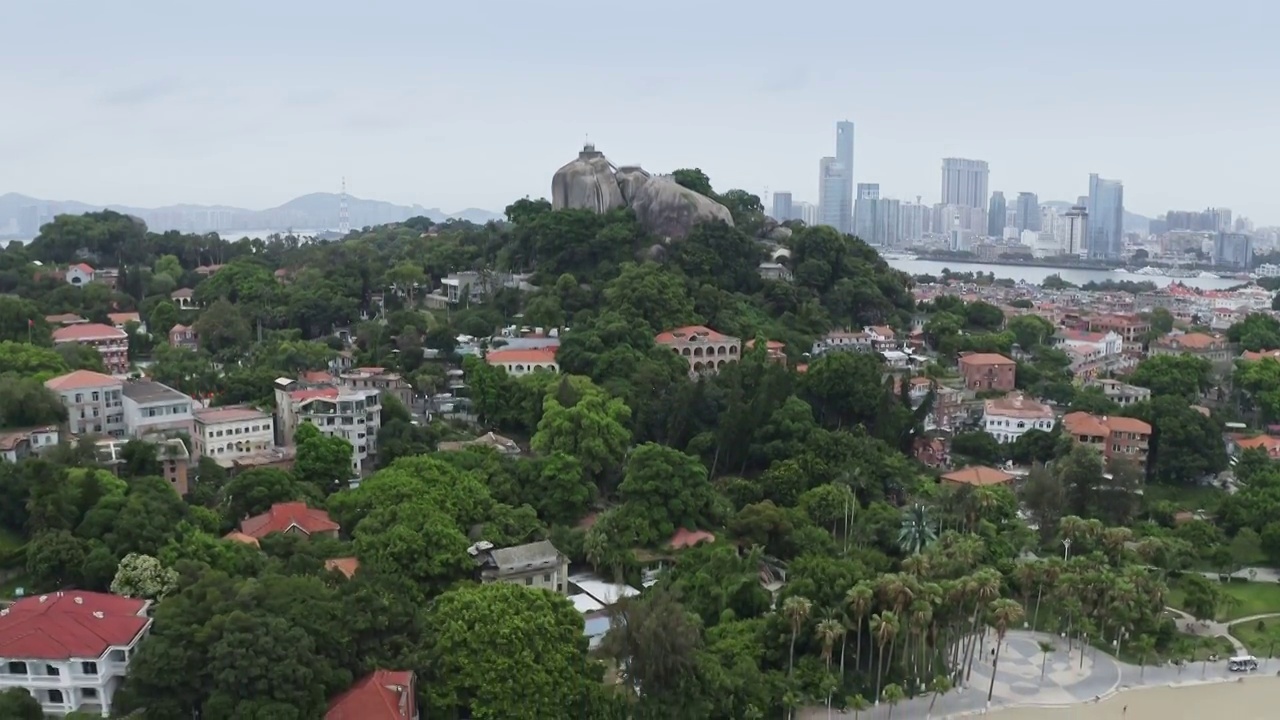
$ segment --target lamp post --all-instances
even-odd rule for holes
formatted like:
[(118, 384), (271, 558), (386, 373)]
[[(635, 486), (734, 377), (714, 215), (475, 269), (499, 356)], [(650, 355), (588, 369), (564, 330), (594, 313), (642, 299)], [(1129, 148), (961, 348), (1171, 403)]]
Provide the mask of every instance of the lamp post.
[(1070, 549), (1073, 541), (1069, 538), (1065, 538), (1062, 542), (1064, 549), (1064, 562), (1069, 560)]

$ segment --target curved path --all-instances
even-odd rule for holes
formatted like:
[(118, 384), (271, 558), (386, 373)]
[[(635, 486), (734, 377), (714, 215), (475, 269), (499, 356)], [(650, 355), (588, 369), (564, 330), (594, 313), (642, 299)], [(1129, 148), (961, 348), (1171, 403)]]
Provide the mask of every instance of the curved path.
[(1200, 621), (1195, 619), (1191, 614), (1177, 608), (1166, 606), (1166, 610), (1180, 616), (1176, 621), (1179, 631), (1192, 635), (1225, 637), (1232, 644), (1235, 652), (1240, 655), (1247, 654), (1248, 650), (1245, 645), (1231, 634), (1230, 627), (1237, 624), (1271, 618), (1280, 617), (1280, 612), (1264, 613), (1230, 620), (1223, 622)]
[[(1024, 631), (1011, 631), (1007, 634), (993, 684), (990, 657), (975, 658), (970, 685), (940, 696), (929, 714), (932, 696), (926, 695), (899, 703), (891, 716), (896, 720), (939, 720), (979, 715), (998, 708), (1019, 706), (1066, 707), (1098, 701), (1124, 689), (1147, 686), (1185, 685), (1238, 679), (1241, 675), (1227, 671), (1226, 662), (1140, 666), (1124, 663), (1090, 646), (1083, 649), (1077, 644), (1068, 652), (1062, 639), (1054, 635)], [(804, 709), (796, 715), (801, 720), (822, 720), (828, 717), (853, 720), (854, 712), (843, 713), (818, 706)], [(880, 707), (862, 711), (858, 720), (888, 720), (890, 708), (882, 703)], [(1042, 640), (1058, 647), (1046, 656), (1038, 649)], [(995, 639), (992, 632), (987, 639), (987, 653)], [(987, 703), (988, 688), (992, 690), (992, 701)]]

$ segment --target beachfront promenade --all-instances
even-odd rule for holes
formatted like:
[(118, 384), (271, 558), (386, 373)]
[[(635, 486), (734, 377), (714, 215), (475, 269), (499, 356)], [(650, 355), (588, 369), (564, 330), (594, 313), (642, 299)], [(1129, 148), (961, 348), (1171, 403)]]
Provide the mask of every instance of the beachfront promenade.
[[(1061, 707), (1091, 703), (1128, 688), (1186, 685), (1237, 679), (1241, 674), (1228, 672), (1224, 658), (1215, 663), (1187, 663), (1182, 669), (1169, 665), (1140, 667), (1126, 664), (1091, 647), (1086, 647), (1082, 665), (1078, 643), (1068, 654), (1065, 640), (1048, 634), (1011, 630), (1006, 636), (996, 676), (990, 710), (1012, 707)], [(940, 719), (981, 715), (987, 708), (987, 696), (991, 675), (990, 649), (994, 640), (993, 631), (988, 636), (982, 659), (975, 659), (968, 689), (955, 689), (937, 698), (931, 718)], [(925, 695), (898, 703), (891, 716), (896, 720), (924, 720), (933, 696)], [(883, 702), (880, 707), (863, 711), (858, 717), (869, 720), (887, 720), (891, 709)], [(821, 720), (829, 716), (826, 707), (811, 707), (797, 714), (803, 720)], [(1051, 642), (1059, 649), (1049, 654), (1042, 681), (1040, 640)], [(1280, 663), (1264, 663), (1259, 674), (1274, 674)], [(831, 710), (830, 718), (853, 719), (855, 713)]]

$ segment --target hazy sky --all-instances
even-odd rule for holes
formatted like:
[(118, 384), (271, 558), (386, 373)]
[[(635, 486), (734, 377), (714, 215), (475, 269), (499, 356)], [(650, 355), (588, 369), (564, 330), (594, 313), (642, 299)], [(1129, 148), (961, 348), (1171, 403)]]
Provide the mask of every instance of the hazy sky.
[(797, 200), (816, 201), (818, 157), (834, 154), (834, 122), (845, 117), (856, 122), (855, 181), (881, 183), (882, 196), (937, 202), (943, 156), (985, 159), (992, 165), (990, 188), (1068, 201), (1086, 192), (1089, 172), (1124, 181), (1126, 208), (1143, 214), (1225, 205), (1260, 222), (1280, 223), (1274, 172), (1280, 165), (1277, 26), (1280, 2), (1217, 2), (1210, 6), (1137, 0), (935, 2), (634, 0), (627, 2), (560, 0), (274, 0), (164, 1), (6, 0), (0, 6), (0, 188), (41, 197), (152, 206), (180, 202), (267, 207), (308, 191), (336, 191), (344, 174), (352, 195), (458, 210), (469, 205), (499, 210), (516, 197), (549, 195), (550, 173), (576, 155), (586, 134), (616, 163), (640, 163), (652, 172), (699, 165), (720, 189), (791, 190)]

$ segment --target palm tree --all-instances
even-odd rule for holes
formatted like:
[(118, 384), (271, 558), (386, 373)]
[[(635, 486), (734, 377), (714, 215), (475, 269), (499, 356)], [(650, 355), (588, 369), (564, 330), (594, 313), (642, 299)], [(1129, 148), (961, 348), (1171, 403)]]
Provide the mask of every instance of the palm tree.
[(949, 692), (953, 686), (951, 680), (944, 675), (936, 675), (930, 685), (930, 689), (933, 694), (926, 716), (927, 718), (931, 718), (935, 703), (940, 695)]
[(859, 694), (855, 694), (846, 698), (846, 705), (847, 709), (852, 710), (855, 714), (855, 720), (858, 720), (860, 713), (868, 708), (868, 703), (864, 697)]
[(1025, 608), (1029, 604), (1031, 589), (1040, 582), (1041, 568), (1038, 561), (1022, 562), (1015, 567), (1014, 576), (1022, 596), (1022, 602)]
[(898, 540), (899, 547), (906, 555), (914, 555), (920, 553), (931, 543), (937, 539), (937, 535), (929, 520), (927, 510), (923, 504), (917, 503), (903, 513)]
[(1038, 643), (1039, 648), (1042, 653), (1042, 663), (1041, 681), (1042, 683), (1045, 675), (1048, 654), (1055, 651), (1057, 649), (1051, 642), (1041, 641)]
[(812, 604), (810, 600), (801, 596), (793, 596), (784, 600), (783, 611), (790, 624), (791, 630), (788, 676), (791, 676), (794, 664), (794, 649), (798, 633), (810, 615)]
[[(863, 621), (870, 610), (873, 598), (873, 591), (871, 585), (864, 581), (857, 584), (848, 590), (845, 597), (845, 603), (849, 609), (850, 619), (856, 630), (855, 659), (856, 667), (860, 666), (860, 660), (862, 628)], [(843, 677), (843, 653), (842, 655), (841, 673)]]
[(992, 672), (987, 701), (988, 708), (993, 695), (995, 678), (997, 671), (1001, 648), (1006, 632), (1010, 626), (1020, 621), (1024, 615), (1023, 607), (1014, 600), (1002, 598), (991, 602), (991, 615), (995, 625), (997, 636), (996, 652), (993, 661)]
[(902, 688), (896, 684), (890, 684), (883, 689), (883, 698), (885, 702), (889, 704), (890, 708), (888, 716), (889, 720), (892, 718), (894, 709), (897, 703), (904, 699), (905, 694)]
[(1155, 639), (1148, 635), (1141, 635), (1133, 641), (1133, 646), (1139, 655), (1140, 669), (1140, 681), (1143, 680), (1145, 673), (1145, 662), (1147, 657), (1155, 648)]
[(881, 685), (884, 667), (884, 654), (886, 647), (890, 646), (896, 638), (900, 625), (898, 619), (892, 611), (887, 610), (872, 617), (871, 626), (872, 631), (876, 638), (878, 644), (879, 658), (877, 670), (876, 692), (877, 706), (881, 695)]
[(985, 605), (998, 596), (1000, 590), (1002, 577), (999, 572), (991, 568), (985, 568), (975, 573), (972, 577), (973, 584), (972, 593), (975, 603), (974, 613), (971, 628), (971, 639), (969, 649), (968, 665), (965, 674), (965, 682), (967, 683), (971, 675), (972, 663), (978, 632), (978, 623)]
[[(842, 639), (845, 633), (845, 628), (834, 611), (828, 611), (818, 625), (816, 631), (818, 637), (821, 643), (821, 656), (825, 663), (829, 676), (832, 662), (834, 645), (836, 641)], [(831, 693), (827, 693), (827, 700), (828, 718), (831, 714)]]

